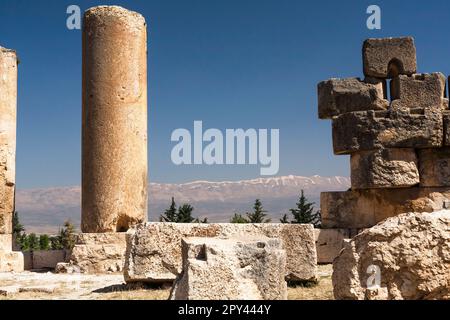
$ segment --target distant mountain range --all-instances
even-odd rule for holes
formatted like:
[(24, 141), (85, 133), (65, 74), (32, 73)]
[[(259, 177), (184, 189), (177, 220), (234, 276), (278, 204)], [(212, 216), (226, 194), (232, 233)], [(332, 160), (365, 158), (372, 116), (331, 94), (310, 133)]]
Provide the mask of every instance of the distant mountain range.
[[(346, 177), (323, 177), (319, 176), (305, 177), (293, 175), (269, 178), (262, 178), (250, 180), (217, 182), (201, 181), (179, 184), (149, 183), (149, 221), (157, 221), (160, 215), (170, 204), (172, 195), (178, 205), (189, 202), (194, 208), (194, 216), (203, 218), (208, 217), (209, 222), (228, 222), (230, 218), (235, 212), (244, 213), (251, 210), (255, 199), (259, 198), (270, 215), (275, 222), (297, 202), (300, 192), (303, 188), (309, 200), (315, 202), (318, 209), (320, 192), (327, 191), (340, 191), (347, 190), (350, 186), (350, 179)], [(25, 225), (27, 232), (46, 233), (55, 233), (65, 220), (70, 219), (79, 227), (80, 213), (81, 191), (79, 186), (22, 190), (18, 190), (16, 197), (16, 209), (19, 213), (20, 221)]]

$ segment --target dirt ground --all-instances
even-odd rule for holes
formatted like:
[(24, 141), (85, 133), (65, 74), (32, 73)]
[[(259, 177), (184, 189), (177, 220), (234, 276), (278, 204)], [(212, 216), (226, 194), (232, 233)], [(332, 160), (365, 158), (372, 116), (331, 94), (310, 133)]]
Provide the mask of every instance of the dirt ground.
[[(78, 275), (56, 274), (48, 272), (26, 272), (17, 274), (5, 273), (0, 273), (0, 300), (26, 300), (30, 299), (49, 300), (164, 300), (168, 298), (170, 291), (170, 287), (166, 286), (152, 288), (139, 286), (129, 286), (125, 285), (122, 275)], [(333, 299), (331, 276), (332, 269), (331, 265), (319, 266), (319, 280), (318, 284), (312, 287), (297, 287), (288, 289), (288, 300), (328, 300)]]

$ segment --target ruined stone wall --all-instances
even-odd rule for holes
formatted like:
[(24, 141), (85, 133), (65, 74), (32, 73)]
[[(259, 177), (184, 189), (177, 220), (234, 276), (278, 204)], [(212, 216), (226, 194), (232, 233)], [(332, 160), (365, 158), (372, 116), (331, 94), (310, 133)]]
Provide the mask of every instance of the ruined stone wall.
[(386, 218), (406, 212), (428, 212), (442, 209), (450, 198), (450, 117), (449, 102), (446, 95), (446, 77), (441, 73), (417, 73), (416, 52), (413, 37), (400, 38), (368, 39), (363, 44), (363, 67), (365, 78), (332, 79), (318, 83), (318, 113), (320, 119), (332, 119), (333, 150), (336, 155), (350, 155), (351, 181), (351, 190), (344, 192), (329, 192), (321, 194), (321, 209), (324, 228), (368, 228)]

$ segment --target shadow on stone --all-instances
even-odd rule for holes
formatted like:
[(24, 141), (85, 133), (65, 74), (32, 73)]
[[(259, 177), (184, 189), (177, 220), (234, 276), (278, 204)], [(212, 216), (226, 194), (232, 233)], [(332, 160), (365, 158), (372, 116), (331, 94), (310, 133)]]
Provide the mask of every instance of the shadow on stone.
[(155, 284), (147, 283), (143, 283), (137, 282), (139, 283), (122, 284), (112, 285), (94, 290), (92, 293), (103, 293), (124, 292), (128, 291), (147, 290), (167, 290), (171, 288), (172, 287), (172, 283), (166, 282), (168, 283), (161, 283)]

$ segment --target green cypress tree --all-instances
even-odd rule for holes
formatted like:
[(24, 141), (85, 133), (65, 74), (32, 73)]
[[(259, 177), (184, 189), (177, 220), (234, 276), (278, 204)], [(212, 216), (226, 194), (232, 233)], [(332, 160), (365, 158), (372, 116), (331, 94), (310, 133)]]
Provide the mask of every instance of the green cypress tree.
[(295, 219), (291, 223), (302, 224), (312, 224), (316, 227), (320, 227), (321, 223), (321, 216), (320, 211), (314, 212), (314, 202), (309, 202), (304, 194), (304, 190), (301, 190), (301, 194), (297, 203), (296, 202), (297, 207), (289, 210)]
[(24, 239), (23, 235), (24, 235), (25, 230), (24, 226), (20, 223), (18, 212), (14, 212), (13, 215), (12, 220), (13, 236), (13, 240), (22, 250), (22, 247)]
[(165, 211), (160, 217), (160, 222), (178, 222), (178, 215), (176, 205), (174, 198), (175, 197), (172, 197), (172, 201), (170, 207), (167, 209)]
[(58, 235), (50, 238), (51, 248), (51, 250), (59, 250), (63, 249), (62, 242), (61, 244), (61, 239), (60, 235)]
[(75, 226), (70, 222), (72, 221), (68, 220), (64, 223), (64, 227), (60, 230), (59, 235), (61, 243), (62, 248), (72, 250), (75, 245)]
[(35, 233), (31, 233), (28, 237), (28, 243), (30, 252), (31, 251), (35, 251), (40, 249), (39, 242), (39, 240)]
[(180, 223), (191, 223), (195, 221), (195, 218), (192, 217), (192, 212), (194, 209), (191, 205), (187, 204), (183, 204), (183, 205), (179, 207), (178, 211), (178, 215), (177, 222)]
[(39, 245), (41, 250), (49, 250), (50, 248), (50, 239), (48, 235), (44, 234), (39, 236)]
[(261, 201), (258, 199), (256, 199), (253, 209), (254, 209), (254, 211), (250, 213), (246, 212), (248, 222), (251, 223), (269, 223), (271, 220), (265, 217), (267, 216), (266, 212), (263, 208)]

